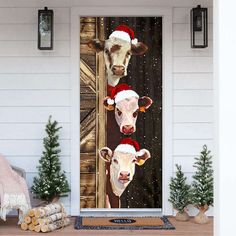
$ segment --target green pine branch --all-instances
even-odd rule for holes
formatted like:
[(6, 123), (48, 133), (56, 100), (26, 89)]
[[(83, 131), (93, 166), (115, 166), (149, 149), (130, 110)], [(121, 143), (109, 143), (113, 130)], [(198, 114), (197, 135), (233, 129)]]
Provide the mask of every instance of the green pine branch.
[(181, 167), (180, 165), (176, 165), (177, 170), (176, 175), (175, 177), (172, 177), (169, 185), (170, 189), (170, 196), (169, 201), (172, 203), (173, 207), (181, 213), (183, 213), (184, 212), (186, 207), (190, 202), (190, 184), (189, 186), (186, 182), (187, 178), (185, 177), (183, 171), (182, 173)]
[(195, 162), (193, 166), (197, 169), (196, 170), (194, 177), (193, 175), (192, 189), (191, 194), (192, 204), (199, 208), (206, 206), (208, 206), (208, 207), (213, 205), (213, 175), (212, 160), (212, 156), (209, 154), (211, 153), (208, 149), (206, 145), (204, 145), (202, 150), (200, 156), (195, 158)]
[(63, 196), (70, 191), (69, 185), (64, 171), (61, 170), (61, 163), (59, 159), (61, 150), (60, 151), (59, 137), (58, 132), (63, 127), (58, 127), (58, 121), (52, 121), (50, 116), (45, 130), (47, 135), (43, 140), (44, 151), (42, 152), (42, 156), (39, 162), (39, 166), (37, 166), (38, 172), (38, 176), (34, 178), (33, 185), (31, 188), (32, 192), (36, 195), (36, 197), (46, 201), (51, 202), (55, 198)]

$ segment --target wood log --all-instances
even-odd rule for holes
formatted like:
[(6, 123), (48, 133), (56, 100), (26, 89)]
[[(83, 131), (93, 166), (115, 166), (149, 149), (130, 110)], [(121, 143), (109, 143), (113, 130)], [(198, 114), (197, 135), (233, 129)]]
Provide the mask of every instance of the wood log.
[(45, 233), (48, 232), (53, 231), (60, 228), (67, 226), (70, 224), (70, 219), (68, 218), (66, 218), (63, 220), (56, 221), (50, 224), (41, 226), (41, 231)]
[(42, 208), (37, 208), (39, 209), (35, 209), (35, 217), (38, 218), (43, 217), (44, 211), (43, 212)]
[(35, 228), (34, 223), (33, 225), (32, 223), (28, 225), (30, 231), (34, 231)]
[(31, 209), (28, 214), (30, 217), (34, 217), (35, 215), (34, 209)]
[(24, 217), (24, 222), (28, 224), (32, 223), (31, 222), (31, 217), (27, 215)]
[(58, 213), (51, 215), (45, 218), (42, 218), (38, 219), (39, 226), (40, 224), (41, 226), (46, 224), (50, 224), (56, 221), (60, 220), (64, 218), (66, 218), (66, 214), (64, 213)]
[(34, 229), (35, 232), (39, 233), (41, 230), (41, 225), (36, 225)]
[(35, 216), (36, 218), (40, 218), (52, 215), (56, 213), (63, 212), (64, 210), (64, 206), (60, 203), (52, 203), (54, 204), (50, 204), (44, 207), (40, 207), (35, 209)]
[(25, 231), (28, 230), (28, 224), (24, 222), (22, 223), (21, 224), (21, 229)]
[(38, 225), (39, 223), (37, 218), (36, 217), (32, 217), (32, 224), (34, 225)]

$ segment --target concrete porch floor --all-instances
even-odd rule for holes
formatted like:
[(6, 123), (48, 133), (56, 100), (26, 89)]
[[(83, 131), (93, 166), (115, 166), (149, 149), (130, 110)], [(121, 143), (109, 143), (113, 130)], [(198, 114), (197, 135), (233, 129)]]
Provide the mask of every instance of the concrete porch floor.
[[(62, 229), (49, 233), (49, 235), (54, 236), (52, 235), (58, 236), (63, 235), (67, 236), (71, 235), (96, 236), (103, 236), (110, 235), (114, 236), (123, 235), (133, 235), (137, 236), (138, 235), (142, 236), (149, 235), (161, 235), (184, 236), (213, 236), (213, 218), (210, 218), (210, 222), (205, 225), (199, 225), (194, 223), (193, 218), (188, 222), (180, 222), (176, 221), (173, 217), (169, 217), (170, 221), (176, 228), (176, 230), (150, 230), (146, 231), (126, 230), (115, 230), (111, 231), (111, 230), (88, 231), (84, 230), (84, 231), (75, 230), (73, 229), (75, 218), (72, 218), (72, 224), (66, 228)], [(11, 217), (7, 219), (7, 222), (0, 220), (0, 235), (15, 235), (13, 236), (21, 235), (25, 235), (29, 236), (33, 235), (37, 235), (39, 234), (31, 231), (22, 231), (18, 225), (17, 227), (17, 218)]]

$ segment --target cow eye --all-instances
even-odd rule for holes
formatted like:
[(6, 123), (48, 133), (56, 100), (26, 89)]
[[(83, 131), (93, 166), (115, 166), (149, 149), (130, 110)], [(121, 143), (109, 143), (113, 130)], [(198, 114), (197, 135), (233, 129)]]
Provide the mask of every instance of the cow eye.
[(129, 52), (128, 50), (127, 55), (130, 56), (131, 54), (130, 50)]
[(107, 50), (106, 48), (105, 53), (108, 54), (109, 52), (108, 48)]
[(117, 108), (117, 112), (120, 117), (122, 113), (122, 112)]
[(113, 162), (117, 164), (118, 164), (118, 160), (116, 159), (114, 159)]
[(135, 163), (136, 161), (136, 159), (134, 159), (133, 158), (132, 163)]
[(138, 114), (138, 110), (137, 110), (133, 113), (133, 117), (136, 118)]

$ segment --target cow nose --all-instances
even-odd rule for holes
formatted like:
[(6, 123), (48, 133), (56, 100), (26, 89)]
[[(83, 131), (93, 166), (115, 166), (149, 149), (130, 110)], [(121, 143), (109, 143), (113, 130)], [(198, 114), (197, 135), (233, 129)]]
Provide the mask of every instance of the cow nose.
[(121, 173), (120, 171), (120, 178), (124, 179), (128, 179), (130, 175), (130, 173), (126, 171), (122, 171)]
[(131, 125), (124, 125), (122, 128), (122, 132), (125, 134), (130, 134), (134, 132), (134, 127)]
[(116, 75), (124, 75), (125, 69), (125, 67), (120, 65), (114, 65), (112, 68), (113, 74)]

